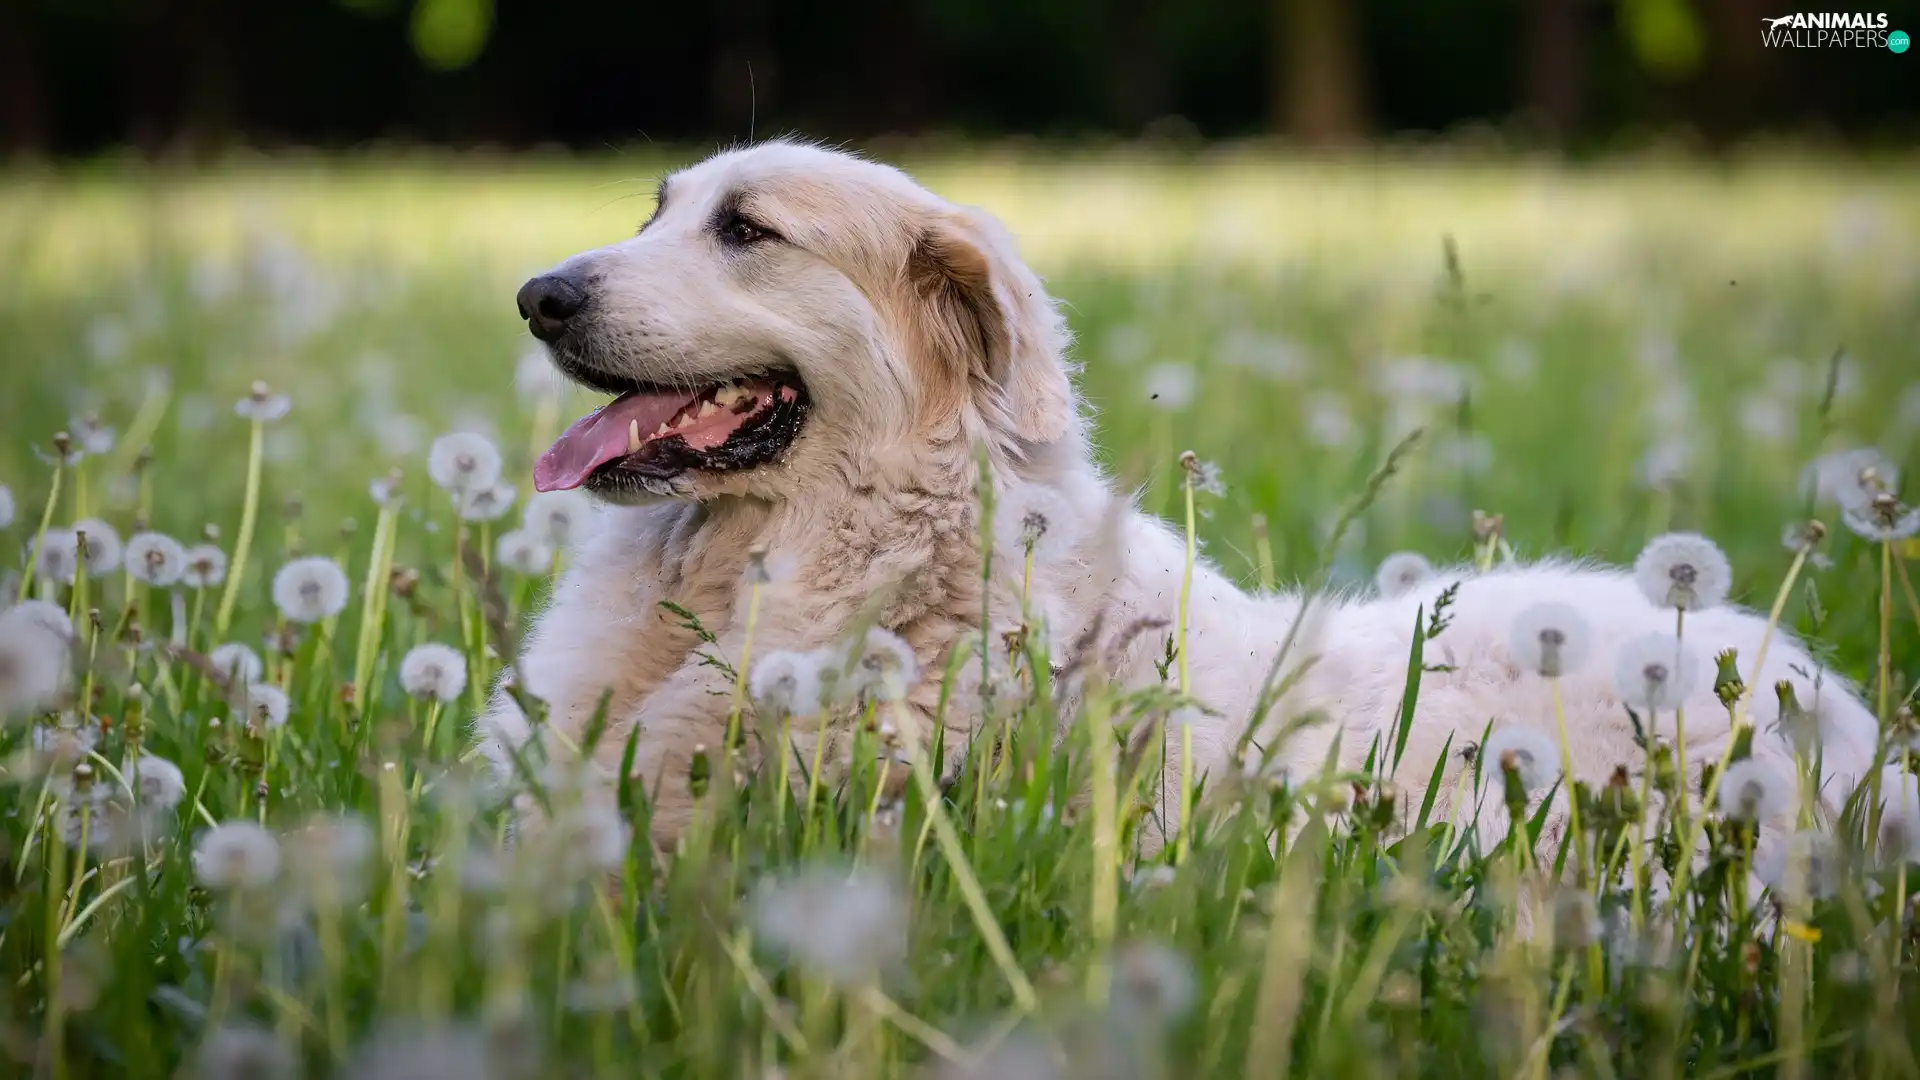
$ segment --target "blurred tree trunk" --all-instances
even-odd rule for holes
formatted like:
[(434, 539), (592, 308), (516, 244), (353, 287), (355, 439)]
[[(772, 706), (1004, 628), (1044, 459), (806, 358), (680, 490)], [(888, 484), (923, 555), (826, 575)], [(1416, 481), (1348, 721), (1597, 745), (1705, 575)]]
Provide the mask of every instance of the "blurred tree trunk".
[(1532, 0), (1528, 3), (1523, 65), (1522, 110), (1553, 137), (1564, 137), (1577, 128), (1583, 117), (1591, 36), (1586, 25), (1587, 0)]
[(0, 3), (0, 156), (45, 150), (49, 134), (46, 129), (46, 104), (42, 94), (42, 82), (30, 38), (25, 3)]
[(1309, 145), (1329, 145), (1357, 141), (1366, 134), (1366, 105), (1357, 15), (1350, 0), (1275, 0), (1276, 67), (1273, 88), (1273, 110), (1287, 134)]

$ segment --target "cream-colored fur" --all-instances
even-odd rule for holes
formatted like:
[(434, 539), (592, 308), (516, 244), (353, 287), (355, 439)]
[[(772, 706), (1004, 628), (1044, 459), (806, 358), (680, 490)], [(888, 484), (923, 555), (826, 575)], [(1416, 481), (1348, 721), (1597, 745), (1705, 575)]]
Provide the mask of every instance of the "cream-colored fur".
[[(1049, 520), (1031, 588), (1057, 657), (1090, 632), (1112, 675), (1129, 687), (1153, 683), (1176, 613), (1185, 551), (1179, 537), (1115, 490), (1092, 460), (1066, 354), (1069, 336), (1053, 301), (989, 217), (944, 202), (895, 169), (813, 146), (779, 142), (721, 154), (671, 177), (661, 211), (637, 237), (569, 259), (565, 268), (590, 277), (600, 312), (590, 359), (637, 380), (717, 381), (777, 360), (797, 368), (812, 394), (814, 411), (783, 462), (739, 473), (685, 475), (638, 504), (612, 508), (576, 554), (518, 661), (525, 690), (547, 703), (555, 728), (577, 737), (606, 692), (611, 723), (598, 755), (611, 768), (636, 727), (636, 774), (656, 789), (655, 839), (669, 841), (695, 812), (686, 777), (694, 747), (721, 745), (730, 687), (658, 602), (678, 602), (719, 635), (719, 653), (735, 659), (743, 647), (749, 552), (763, 549), (781, 572), (762, 591), (752, 650), (810, 650), (836, 641), (879, 596), (878, 620), (912, 645), (922, 674), (908, 701), (922, 719), (932, 719), (947, 651), (977, 626), (981, 607), (974, 444), (984, 443), (1003, 506), (989, 601), (995, 635), (1020, 625), (1021, 560), (1012, 553), (1023, 515), (1038, 508)], [(1415, 806), (1444, 744), (1463, 750), (1491, 723), (1555, 730), (1548, 683), (1515, 663), (1508, 644), (1516, 614), (1544, 598), (1580, 607), (1595, 631), (1590, 662), (1560, 684), (1578, 776), (1595, 783), (1643, 760), (1613, 684), (1614, 650), (1637, 635), (1673, 626), (1618, 570), (1552, 562), (1485, 573), (1450, 572), (1399, 600), (1321, 599), (1289, 658), (1314, 660), (1259, 731), (1264, 742), (1289, 718), (1318, 710), (1333, 721), (1299, 732), (1277, 751), (1281, 766), (1317, 770), (1338, 733), (1343, 765), (1357, 766), (1398, 713), (1416, 608), (1459, 579), (1452, 624), (1427, 647), (1428, 663), (1452, 668), (1423, 676), (1417, 720), (1396, 778)], [(1224, 778), (1273, 658), (1303, 604), (1298, 594), (1250, 597), (1205, 563), (1195, 568), (1189, 636), (1191, 684), (1211, 710), (1192, 719), (1197, 772)], [(1757, 753), (1791, 775), (1792, 751), (1772, 729), (1775, 681), (1793, 683), (1803, 704), (1818, 702), (1826, 739), (1824, 801), (1837, 807), (1871, 762), (1877, 727), (1850, 689), (1780, 633), (1756, 682)], [(1708, 666), (1686, 708), (1685, 754), (1696, 765), (1717, 757), (1730, 733), (1726, 712), (1710, 693), (1712, 652), (1732, 646), (1748, 666), (1759, 651), (1763, 620), (1725, 607), (1690, 616), (1685, 636)], [(711, 240), (714, 209), (731, 198), (784, 238), (744, 261)], [(502, 770), (530, 727), (506, 696), (498, 692), (481, 729), (489, 755)], [(964, 740), (971, 681), (944, 715)], [(1439, 806), (1445, 812), (1464, 758), (1456, 758)], [(1480, 818), (1504, 820), (1496, 796)], [(1158, 619), (1167, 629), (1139, 633), (1141, 621)]]

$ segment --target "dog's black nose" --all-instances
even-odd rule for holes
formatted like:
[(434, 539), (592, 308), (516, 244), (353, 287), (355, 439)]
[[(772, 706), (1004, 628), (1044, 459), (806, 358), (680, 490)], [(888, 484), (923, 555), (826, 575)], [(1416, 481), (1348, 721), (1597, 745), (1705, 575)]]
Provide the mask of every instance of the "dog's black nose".
[(522, 286), (515, 297), (519, 313), (527, 321), (532, 335), (543, 342), (551, 342), (559, 338), (565, 331), (568, 320), (580, 310), (586, 300), (586, 292), (576, 280), (559, 274), (546, 274), (531, 279)]

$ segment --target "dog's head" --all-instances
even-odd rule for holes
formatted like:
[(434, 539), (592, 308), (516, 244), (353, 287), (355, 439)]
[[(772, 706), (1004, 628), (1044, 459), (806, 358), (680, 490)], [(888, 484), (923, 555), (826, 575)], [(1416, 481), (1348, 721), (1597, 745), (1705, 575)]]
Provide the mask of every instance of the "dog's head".
[(994, 220), (938, 198), (895, 169), (806, 144), (775, 142), (720, 154), (663, 180), (654, 214), (633, 238), (574, 256), (521, 287), (519, 309), (565, 374), (616, 399), (573, 425), (535, 466), (541, 490), (581, 486), (615, 501), (745, 495), (771, 499), (794, 497), (820, 481), (864, 471), (847, 467), (865, 455), (934, 445), (965, 448), (982, 439), (1002, 461), (1017, 463), (1079, 432), (1077, 409), (1064, 357), (1068, 335), (1052, 301)]

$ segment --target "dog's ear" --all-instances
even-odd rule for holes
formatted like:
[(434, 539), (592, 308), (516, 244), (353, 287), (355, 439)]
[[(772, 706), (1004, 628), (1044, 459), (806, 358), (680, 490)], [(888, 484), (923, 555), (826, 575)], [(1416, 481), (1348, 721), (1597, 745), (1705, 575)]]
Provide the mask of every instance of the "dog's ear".
[(1076, 407), (1065, 356), (1070, 333), (1037, 276), (1019, 259), (1005, 230), (985, 214), (959, 209), (925, 225), (908, 259), (907, 277), (920, 305), (919, 320), (928, 350), (965, 391), (991, 427), (1011, 443), (1010, 449), (1056, 442), (1074, 425)]

